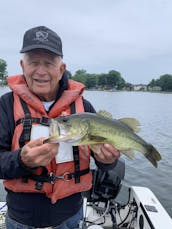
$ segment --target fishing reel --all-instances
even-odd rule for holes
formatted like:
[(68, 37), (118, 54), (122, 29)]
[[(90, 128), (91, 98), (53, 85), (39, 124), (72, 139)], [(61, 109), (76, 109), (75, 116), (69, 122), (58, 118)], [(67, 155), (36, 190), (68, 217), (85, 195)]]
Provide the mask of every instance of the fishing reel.
[(97, 168), (94, 170), (92, 170), (93, 176), (93, 182), (92, 189), (87, 192), (86, 192), (83, 194), (87, 197), (87, 201), (90, 202), (98, 202), (96, 201), (105, 202), (108, 200), (115, 199), (119, 192), (121, 188), (121, 180), (124, 179), (125, 171), (125, 164), (124, 160), (120, 159), (117, 162), (116, 166), (112, 169), (107, 171), (104, 171), (99, 168)]
[(125, 170), (125, 162), (124, 160), (120, 158), (117, 162), (116, 166), (112, 169), (107, 171), (104, 171), (99, 168), (92, 170), (93, 178), (93, 184), (91, 190), (88, 191), (83, 193), (84, 198), (86, 201), (84, 213), (84, 220), (81, 228), (83, 229), (87, 228), (92, 229), (102, 229), (102, 225), (106, 222), (106, 217), (107, 213), (111, 218), (112, 224), (112, 228), (117, 228), (116, 225), (116, 219), (114, 213), (114, 207), (115, 209), (114, 201), (118, 194), (120, 190), (122, 185), (121, 182), (123, 178), (124, 180)]

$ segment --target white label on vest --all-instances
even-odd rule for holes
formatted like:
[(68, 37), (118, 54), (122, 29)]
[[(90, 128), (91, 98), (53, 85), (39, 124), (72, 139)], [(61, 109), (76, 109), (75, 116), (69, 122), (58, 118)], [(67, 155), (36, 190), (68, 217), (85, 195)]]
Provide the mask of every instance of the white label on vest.
[(58, 154), (56, 156), (56, 163), (61, 163), (66, 162), (73, 161), (73, 151), (72, 144), (63, 142), (62, 142), (59, 143), (59, 147)]
[(31, 140), (43, 137), (48, 138), (49, 136), (49, 127), (47, 126), (42, 125), (38, 124), (39, 125), (32, 125), (31, 134)]

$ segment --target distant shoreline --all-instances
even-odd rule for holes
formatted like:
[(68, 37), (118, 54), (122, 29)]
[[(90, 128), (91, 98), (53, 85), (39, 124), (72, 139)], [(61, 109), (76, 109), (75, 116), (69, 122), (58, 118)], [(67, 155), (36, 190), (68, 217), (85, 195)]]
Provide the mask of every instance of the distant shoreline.
[(150, 91), (146, 90), (139, 90), (141, 91), (135, 90), (112, 90), (114, 89), (107, 90), (103, 89), (105, 90), (101, 89), (84, 89), (87, 91), (96, 91), (100, 92), (98, 91), (105, 92), (137, 92), (152, 93), (159, 93), (172, 94), (172, 91), (152, 91), (148, 90)]
[[(172, 94), (172, 91), (157, 91), (151, 90), (153, 91), (149, 90), (123, 90), (109, 89), (97, 89), (93, 88), (95, 89), (84, 89), (87, 91), (96, 91), (100, 92), (98, 91), (105, 92), (142, 92), (146, 93), (144, 92), (153, 93), (161, 93)], [(9, 89), (8, 85), (0, 85), (0, 88), (8, 88), (10, 92), (10, 87)]]

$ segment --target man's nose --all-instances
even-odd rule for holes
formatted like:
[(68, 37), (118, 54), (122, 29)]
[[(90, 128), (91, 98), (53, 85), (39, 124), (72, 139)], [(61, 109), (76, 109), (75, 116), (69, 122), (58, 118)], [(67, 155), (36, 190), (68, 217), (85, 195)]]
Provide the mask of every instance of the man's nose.
[(39, 66), (38, 64), (36, 72), (39, 74), (41, 74), (41, 75), (46, 73), (46, 67), (43, 63), (39, 63)]

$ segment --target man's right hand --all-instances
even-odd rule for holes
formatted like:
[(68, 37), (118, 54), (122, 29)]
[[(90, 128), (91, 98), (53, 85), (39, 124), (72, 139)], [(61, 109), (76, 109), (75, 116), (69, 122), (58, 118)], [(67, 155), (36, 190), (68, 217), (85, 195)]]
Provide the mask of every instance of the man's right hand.
[(47, 143), (45, 144), (42, 142), (46, 139), (44, 138), (39, 138), (37, 139), (29, 141), (29, 142), (22, 148), (20, 156), (21, 157), (21, 161), (26, 167), (31, 168), (42, 166), (46, 166), (56, 155), (58, 152), (58, 150), (59, 144), (51, 144)]

